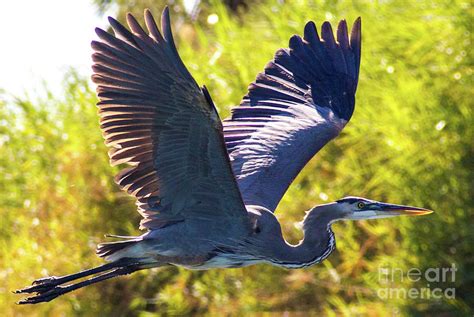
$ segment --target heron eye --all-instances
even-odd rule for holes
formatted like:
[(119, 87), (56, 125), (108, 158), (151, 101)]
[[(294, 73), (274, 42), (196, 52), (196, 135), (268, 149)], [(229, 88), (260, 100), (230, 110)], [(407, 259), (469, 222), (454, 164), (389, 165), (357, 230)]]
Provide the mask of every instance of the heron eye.
[(366, 205), (362, 202), (359, 202), (357, 205), (357, 206), (359, 209), (363, 209), (365, 206)]

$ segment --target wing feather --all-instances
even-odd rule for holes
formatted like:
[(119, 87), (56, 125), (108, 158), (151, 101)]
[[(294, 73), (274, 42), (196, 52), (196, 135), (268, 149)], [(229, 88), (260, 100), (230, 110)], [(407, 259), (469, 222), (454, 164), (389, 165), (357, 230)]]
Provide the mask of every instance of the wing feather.
[(145, 20), (150, 36), (132, 15), (126, 16), (130, 31), (113, 18), (108, 18), (115, 36), (97, 28), (99, 40), (92, 42), (94, 66), (92, 79), (97, 85), (100, 126), (109, 150), (111, 165), (127, 164), (132, 166), (121, 170), (114, 179), (122, 189), (137, 199), (138, 210), (143, 217), (140, 227), (152, 230), (180, 222), (204, 219), (209, 222), (229, 223), (235, 232), (249, 228), (247, 213), (231, 168), (224, 142), (221, 123), (216, 114), (209, 95), (200, 89), (182, 62), (175, 47), (171, 31), (168, 8), (162, 14), (162, 36), (150, 12), (145, 10)]
[(239, 106), (232, 109), (231, 117), (224, 121), (224, 135), (232, 166), (244, 200), (247, 205), (259, 205), (274, 211), (286, 190), (293, 180), (310, 159), (328, 142), (337, 136), (350, 119), (354, 110), (355, 96), (359, 73), (361, 40), (360, 19), (356, 19), (349, 39), (346, 21), (342, 20), (338, 25), (336, 39), (329, 22), (323, 22), (321, 29), (321, 39), (313, 21), (306, 24), (303, 38), (296, 35), (290, 38), (289, 49), (281, 49), (276, 52), (274, 59), (266, 65), (263, 73), (258, 74), (255, 82), (249, 85), (248, 92)]

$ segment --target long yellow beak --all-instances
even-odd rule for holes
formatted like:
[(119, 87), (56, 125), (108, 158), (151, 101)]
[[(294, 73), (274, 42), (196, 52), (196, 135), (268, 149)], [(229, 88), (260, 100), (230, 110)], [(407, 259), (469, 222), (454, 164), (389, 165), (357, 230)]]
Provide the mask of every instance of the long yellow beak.
[(387, 212), (390, 214), (413, 216), (418, 216), (425, 215), (433, 213), (433, 211), (428, 209), (417, 207), (401, 205), (389, 204), (383, 204), (381, 207), (381, 212)]

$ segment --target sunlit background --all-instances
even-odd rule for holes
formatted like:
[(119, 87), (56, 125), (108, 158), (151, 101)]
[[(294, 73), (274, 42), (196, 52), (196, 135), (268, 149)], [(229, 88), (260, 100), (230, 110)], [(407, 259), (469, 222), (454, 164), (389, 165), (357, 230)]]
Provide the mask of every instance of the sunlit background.
[[(0, 26), (2, 37), (2, 48), (0, 54), (0, 87), (8, 93), (13, 95), (34, 94), (44, 95), (44, 88), (45, 84), (53, 94), (61, 93), (64, 74), (70, 68), (74, 68), (82, 75), (86, 76), (90, 72), (91, 54), (90, 42), (95, 34), (93, 29), (97, 26), (102, 27), (106, 26), (107, 20), (99, 13), (96, 5), (91, 1), (69, 1), (53, 0), (31, 1), (2, 1), (0, 8), (1, 13)], [(108, 13), (113, 14), (113, 6)]]
[[(108, 0), (80, 1), (6, 1), (0, 3), (0, 231), (0, 315), (11, 316), (131, 316), (209, 314), (213, 315), (262, 313), (313, 315), (392, 315), (471, 316), (474, 303), (474, 214), (474, 136), (471, 38), (472, 34), (472, 7), (470, 1), (310, 1), (230, 0), (222, 1)], [(119, 190), (112, 180), (118, 168), (111, 168), (99, 129), (94, 88), (90, 81), (90, 42), (95, 38), (94, 27), (107, 28), (107, 15), (117, 16), (122, 22), (127, 11), (140, 18), (144, 8), (149, 7), (157, 18), (165, 4), (170, 5), (174, 32), (180, 54), (198, 83), (208, 87), (222, 117), (227, 117), (231, 106), (238, 104), (247, 87), (280, 47), (286, 47), (292, 34), (301, 34), (307, 20), (336, 22), (343, 17), (350, 23), (361, 15), (363, 28), (362, 60), (356, 109), (352, 120), (338, 139), (328, 145), (311, 161), (286, 194), (277, 211), (286, 238), (295, 244), (302, 235), (294, 226), (313, 205), (352, 195), (434, 209), (436, 213), (426, 217), (338, 223), (334, 225), (338, 250), (321, 264), (302, 270), (288, 270), (262, 265), (241, 269), (195, 272), (174, 268), (139, 273), (98, 284), (35, 307), (15, 306), (19, 297), (10, 293), (41, 276), (67, 274), (103, 263), (94, 254), (95, 244), (104, 240), (103, 234), (137, 235), (139, 218), (133, 200)], [(457, 269), (453, 280), (430, 282), (424, 277), (416, 281), (397, 275), (388, 282), (379, 276), (385, 269), (404, 271), (449, 268)], [(418, 290), (442, 289), (442, 297), (383, 296), (385, 289)], [(445, 293), (447, 289), (455, 289), (454, 299)]]

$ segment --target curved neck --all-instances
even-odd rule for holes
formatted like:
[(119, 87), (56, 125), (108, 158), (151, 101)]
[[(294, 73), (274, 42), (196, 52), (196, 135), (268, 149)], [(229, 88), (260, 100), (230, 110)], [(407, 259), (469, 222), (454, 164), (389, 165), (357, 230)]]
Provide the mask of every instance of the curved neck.
[(272, 247), (267, 251), (271, 252), (268, 257), (272, 264), (289, 268), (299, 268), (309, 266), (320, 262), (329, 256), (335, 248), (335, 239), (334, 234), (331, 229), (331, 223), (335, 220), (331, 217), (331, 213), (326, 213), (324, 209), (326, 205), (322, 205), (314, 208), (309, 212), (303, 221), (304, 238), (296, 245), (292, 245), (285, 241), (280, 230), (274, 233), (279, 237), (272, 240)]

